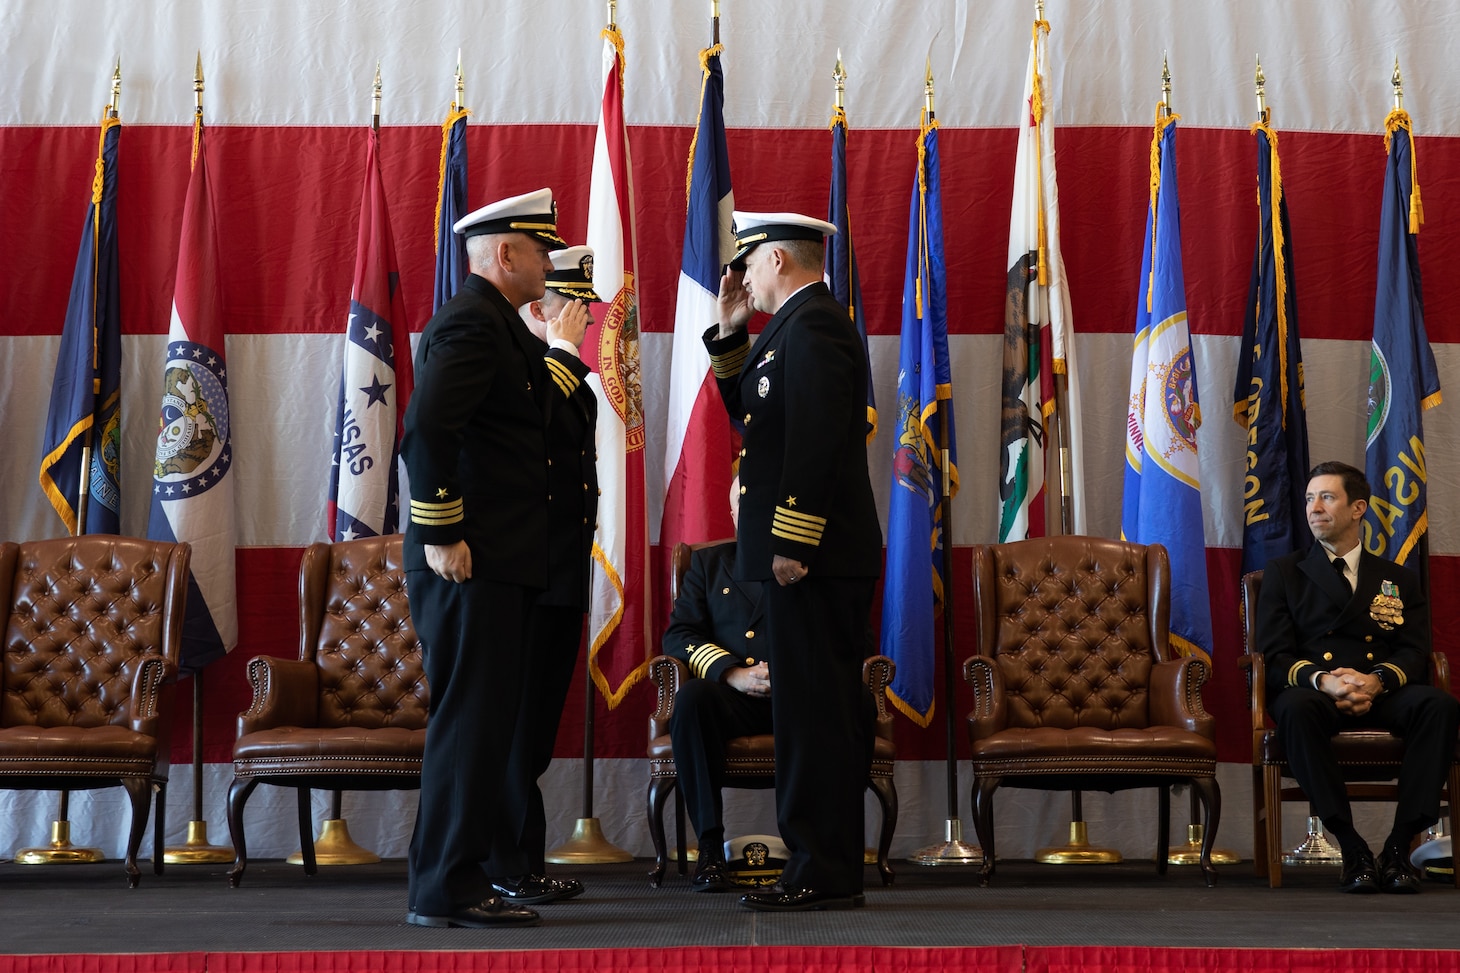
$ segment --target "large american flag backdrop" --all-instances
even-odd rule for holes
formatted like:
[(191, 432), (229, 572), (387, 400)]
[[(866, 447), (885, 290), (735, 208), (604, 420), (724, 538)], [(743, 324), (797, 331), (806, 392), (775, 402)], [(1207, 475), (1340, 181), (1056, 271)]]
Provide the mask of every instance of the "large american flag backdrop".
[[(170, 0), (106, 5), (60, 0), (46, 17), (0, 15), (0, 538), (27, 539), (64, 532), (37, 482), (46, 409), (111, 68), (119, 54), (123, 71), (119, 220), (123, 334), (123, 532), (145, 534), (158, 392), (189, 162), (194, 55), (201, 50), (224, 293), (237, 486), (239, 647), (206, 670), (207, 815), (220, 837), (235, 715), (248, 704), (243, 663), (256, 653), (295, 654), (296, 567), (303, 547), (323, 538), (334, 414), (376, 60), (384, 81), (380, 157), (412, 333), (429, 318), (440, 136), (460, 47), (469, 105), (470, 206), (549, 184), (557, 193), (563, 236), (580, 243), (586, 232), (604, 6), (577, 0), (506, 3), (268, 0), (242, 5)], [(1460, 260), (1460, 83), (1460, 7), (1372, 0), (1232, 4), (1226, 0), (1048, 0), (1063, 249), (1079, 334), (1090, 532), (1118, 535), (1127, 383), (1149, 181), (1149, 148), (1163, 52), (1168, 52), (1181, 128), (1180, 186), (1188, 308), (1206, 421), (1198, 433), (1215, 652), (1206, 704), (1218, 717), (1229, 808), (1220, 842), (1248, 853), (1246, 723), (1237, 599), (1248, 439), (1229, 414), (1257, 223), (1253, 53), (1261, 54), (1290, 210), (1313, 458), (1362, 463), (1390, 73), (1399, 54), (1427, 219), (1418, 240), (1428, 328), (1444, 383), (1460, 371), (1460, 299), (1449, 283)], [(739, 208), (820, 214), (828, 208), (832, 71), (840, 47), (846, 65), (849, 187), (877, 400), (895, 402), (902, 259), (925, 60), (931, 50), (939, 120), (948, 271), (948, 323), (961, 462), (951, 593), (969, 655), (968, 546), (996, 539), (1000, 375), (1011, 185), (1033, 3), (966, 4), (960, 0), (724, 0), (721, 28), (729, 148)], [(686, 163), (700, 92), (699, 50), (710, 43), (709, 3), (621, 1), (638, 230), (649, 525), (660, 524), (666, 399), (685, 207)], [(643, 745), (652, 692), (642, 687), (597, 723), (597, 809), (611, 840), (645, 854)], [(1431, 566), (1437, 620), (1460, 613), (1460, 485), (1455, 408), (1448, 403), (1426, 414)], [(900, 852), (937, 838), (944, 810), (941, 719), (926, 731), (899, 717)], [(387, 854), (403, 854), (415, 795), (359, 795), (345, 801), (354, 834)], [(582, 706), (569, 703), (548, 790), (561, 838), (578, 814)], [(1093, 839), (1146, 848), (1155, 800), (1137, 796), (1087, 800)], [(2, 795), (0, 852), (43, 841), (54, 797)], [(1027, 821), (1003, 848), (1016, 857), (1063, 836), (1068, 804), (1056, 794), (1029, 798)], [(76, 797), (71, 811), (82, 840), (121, 848), (121, 799)], [(260, 855), (289, 851), (292, 797), (254, 803)], [(894, 439), (886, 426), (868, 449), (884, 517)], [(732, 830), (772, 830), (768, 798), (750, 796)], [(187, 742), (174, 753), (174, 778), (186, 778)]]

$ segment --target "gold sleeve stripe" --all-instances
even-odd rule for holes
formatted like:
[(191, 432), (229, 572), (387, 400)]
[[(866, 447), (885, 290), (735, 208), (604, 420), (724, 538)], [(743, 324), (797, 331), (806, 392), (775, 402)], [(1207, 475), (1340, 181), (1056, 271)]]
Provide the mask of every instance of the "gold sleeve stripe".
[(748, 339), (737, 348), (724, 354), (711, 356), (711, 362), (712, 370), (716, 378), (726, 378), (735, 376), (741, 372), (750, 350), (750, 344)]
[(415, 512), (411, 513), (411, 522), (423, 526), (445, 526), (463, 521), (465, 512), (459, 511), (453, 514), (425, 515)]
[(570, 395), (577, 389), (581, 382), (566, 365), (552, 358), (545, 358), (545, 362), (554, 381), (563, 392), (565, 396)]
[(1386, 662), (1380, 664), (1380, 668), (1386, 668), (1392, 671), (1398, 678), (1400, 687), (1407, 685), (1407, 677), (1401, 668), (1391, 663)]
[(729, 652), (713, 643), (704, 643), (692, 649), (689, 660), (690, 668), (694, 675), (700, 678), (707, 678), (711, 666), (722, 658), (729, 656)]
[(438, 502), (429, 502), (412, 499), (410, 502), (411, 510), (431, 514), (447, 513), (462, 509), (464, 501), (461, 497), (453, 500)]
[(811, 528), (824, 528), (827, 522), (826, 518), (800, 512), (781, 506), (776, 506), (775, 517), (791, 522), (799, 523)]
[(464, 521), (464, 501), (460, 498), (438, 503), (414, 500), (410, 501), (410, 522), (425, 526), (444, 526)]
[(1311, 667), (1315, 667), (1316, 664), (1310, 661), (1304, 660), (1296, 663), (1291, 667), (1288, 673), (1288, 686), (1298, 686), (1303, 684), (1299, 678), (1299, 674), (1304, 668)]

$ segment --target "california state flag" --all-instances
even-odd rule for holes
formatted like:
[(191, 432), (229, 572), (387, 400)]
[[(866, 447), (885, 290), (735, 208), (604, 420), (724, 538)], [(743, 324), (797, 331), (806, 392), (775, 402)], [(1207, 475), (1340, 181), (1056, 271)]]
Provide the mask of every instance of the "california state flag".
[(645, 439), (640, 378), (636, 258), (630, 154), (623, 112), (623, 38), (615, 26), (603, 31), (603, 94), (592, 165), (587, 242), (594, 252), (593, 283), (608, 308), (583, 345), (584, 359), (595, 371), (588, 379), (599, 399), (597, 433), (597, 469), (600, 491), (589, 619), (591, 676), (612, 710), (647, 672), (649, 637), (648, 531), (645, 504)]

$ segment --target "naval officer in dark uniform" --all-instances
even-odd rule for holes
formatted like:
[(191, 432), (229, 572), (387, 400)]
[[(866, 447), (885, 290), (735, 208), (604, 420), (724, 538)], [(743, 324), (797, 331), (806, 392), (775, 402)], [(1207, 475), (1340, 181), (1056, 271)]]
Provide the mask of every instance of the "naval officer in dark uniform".
[[(684, 663), (693, 676), (676, 694), (670, 731), (679, 787), (698, 840), (698, 860), (691, 887), (700, 892), (732, 891), (724, 850), (723, 799), (725, 754), (728, 741), (737, 737), (772, 733), (771, 683), (764, 638), (764, 613), (761, 608), (763, 584), (735, 579), (736, 543), (726, 542), (694, 551), (682, 582), (662, 644), (663, 653)], [(738, 521), (739, 477), (732, 479), (730, 500), (732, 521)]]
[[(561, 248), (551, 190), (545, 189), (491, 204), (464, 217), (452, 228), (466, 237), (470, 273), (456, 295), (433, 316), (420, 340), (415, 362), (416, 386), (406, 413), (402, 446), (412, 495), (404, 548), (411, 616), (422, 641), (431, 697), (417, 819), (409, 853), (410, 903), (406, 921), (417, 925), (477, 927), (537, 922), (538, 914), (497, 894), (482, 863), (517, 844), (502, 798), (518, 705), (533, 602), (548, 582), (548, 472), (545, 427), (557, 388), (549, 377), (541, 343), (527, 329), (516, 308), (543, 296), (551, 249)], [(529, 872), (525, 855), (507, 864), (515, 875)]]
[(586, 304), (601, 300), (592, 288), (592, 249), (578, 246), (552, 252), (545, 295), (518, 310), (540, 344), (556, 396), (547, 430), (548, 472), (548, 587), (537, 599), (532, 614), (530, 649), (524, 661), (523, 690), (503, 800), (516, 827), (517, 843), (512, 853), (527, 857), (527, 874), (513, 874), (494, 857), (487, 865), (498, 893), (521, 905), (539, 904), (572, 898), (584, 891), (579, 881), (545, 876), (546, 814), (539, 779), (551, 763), (558, 728), (580, 649), (589, 602), (591, 553), (597, 519), (598, 495), (595, 441), (598, 399), (585, 380), (590, 368), (579, 356), (589, 321)]
[[(719, 286), (719, 323), (703, 335), (719, 389), (731, 417), (744, 424), (736, 580), (762, 583), (775, 731), (777, 815), (781, 835), (791, 853), (779, 890), (749, 892), (740, 899), (746, 907), (769, 912), (862, 906), (864, 829), (863, 796), (871, 759), (874, 709), (860, 679), (861, 664), (871, 650), (868, 620), (874, 588), (881, 569), (881, 536), (868, 473), (865, 443), (867, 360), (850, 318), (822, 282), (824, 237), (836, 231), (831, 223), (797, 214), (735, 213), (737, 251)], [(753, 343), (745, 327), (756, 309), (773, 316)]]
[[(1431, 633), (1429, 608), (1415, 573), (1363, 550), (1358, 542), (1370, 487), (1362, 471), (1343, 463), (1327, 462), (1311, 470), (1306, 493), (1307, 520), (1317, 542), (1310, 551), (1274, 559), (1265, 568), (1255, 623), (1266, 666), (1268, 703), (1294, 775), (1344, 855), (1339, 888), (1348, 892), (1418, 892), (1421, 880), (1408, 855), (1412, 839), (1438, 819), (1441, 793), (1455, 752), (1460, 702), (1429, 683)], [(1354, 826), (1349, 800), (1329, 742), (1337, 731), (1362, 728), (1386, 729), (1405, 739), (1405, 751), (1393, 824), (1377, 861)]]

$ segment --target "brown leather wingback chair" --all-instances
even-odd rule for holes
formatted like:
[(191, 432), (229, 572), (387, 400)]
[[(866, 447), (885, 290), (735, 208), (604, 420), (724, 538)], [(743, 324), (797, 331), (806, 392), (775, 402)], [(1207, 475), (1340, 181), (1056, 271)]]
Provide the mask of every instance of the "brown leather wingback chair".
[[(1283, 746), (1267, 713), (1265, 659), (1259, 647), (1255, 617), (1264, 571), (1256, 570), (1242, 576), (1241, 613), (1245, 652), (1241, 664), (1249, 679), (1252, 740), (1254, 863), (1257, 875), (1267, 877), (1270, 888), (1281, 887), (1284, 846), (1282, 834), (1282, 803), (1298, 801), (1307, 804), (1308, 798), (1297, 784), (1284, 788), (1281, 781), (1292, 776)], [(1350, 801), (1396, 801), (1396, 781), (1403, 758), (1404, 740), (1382, 729), (1346, 730), (1333, 737), (1333, 750), (1347, 783)], [(1460, 827), (1460, 807), (1453, 798), (1460, 793), (1460, 744), (1450, 767), (1448, 785), (1443, 799), (1449, 808), (1448, 834), (1454, 835)], [(1432, 653), (1431, 683), (1440, 688), (1450, 691), (1448, 659), (1441, 652)], [(1460, 889), (1460, 872), (1453, 881)]]
[(153, 860), (155, 874), (163, 871), (164, 810), (169, 761), (171, 715), (168, 708), (181, 645), (190, 555), (189, 545), (95, 534), (76, 537), (0, 545), (0, 589), (6, 596), (0, 614), (4, 640), (0, 679), (0, 788), (68, 790), (124, 786), (132, 802), (125, 866), (129, 886), (136, 887), (141, 876), (135, 860), (146, 826), (153, 792), (157, 794)]
[(1058, 790), (1117, 790), (1149, 786), (1158, 789), (1157, 870), (1164, 875), (1169, 843), (1169, 784), (1189, 783), (1201, 800), (1205, 830), (1199, 861), (1208, 887), (1216, 880), (1210, 857), (1220, 817), (1213, 718), (1203, 710), (1199, 689), (1209, 675), (1206, 662), (1196, 658), (1173, 658), (1169, 645), (1170, 567), (1165, 548), (1083, 536), (1060, 536), (973, 548), (975, 631), (979, 654), (966, 661), (963, 674), (974, 691), (974, 707), (966, 720), (972, 749), (974, 822), (984, 855), (982, 880), (986, 885), (995, 868), (993, 793), (1000, 786)]
[(228, 796), (228, 821), (236, 855), (229, 882), (236, 888), (248, 863), (243, 808), (259, 782), (296, 788), (300, 837), (306, 874), (315, 873), (310, 789), (347, 790), (419, 789), (428, 702), (421, 646), (410, 619), (400, 534), (331, 544), (317, 543), (307, 549), (300, 566), (299, 609), (300, 642), (298, 660), (259, 655), (246, 666), (254, 700), (240, 716), (233, 754), (235, 775)]
[[(678, 780), (669, 730), (676, 692), (690, 677), (687, 668), (677, 659), (660, 655), (650, 661), (649, 676), (656, 692), (656, 707), (650, 717), (648, 735), (649, 782), (647, 804), (650, 831), (656, 854), (655, 868), (650, 873), (651, 885), (659, 887), (668, 863), (663, 810), (668, 797), (677, 787)], [(895, 663), (881, 654), (864, 660), (862, 674), (876, 704), (874, 752), (868, 783), (883, 810), (877, 853), (877, 865), (882, 883), (889, 886), (895, 877), (888, 858), (898, 815), (898, 800), (892, 773), (897, 750), (893, 741), (893, 721), (886, 704), (886, 689), (895, 672)], [(726, 786), (751, 789), (769, 789), (775, 786), (774, 736), (765, 734), (736, 738), (726, 748)], [(693, 550), (727, 542), (730, 538), (695, 545), (677, 544), (672, 555), (671, 600), (677, 599)], [(676, 802), (678, 873), (686, 873), (686, 825), (681, 803)]]

